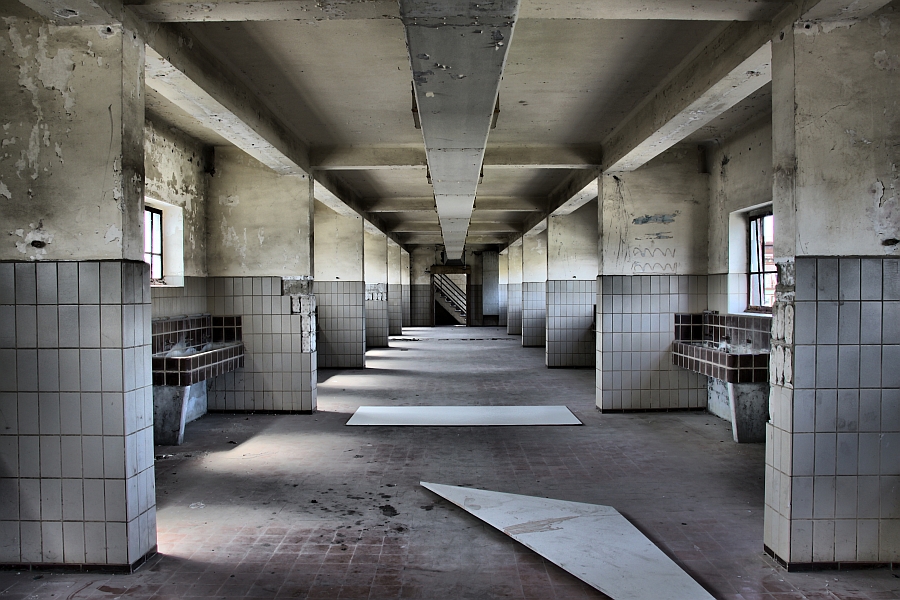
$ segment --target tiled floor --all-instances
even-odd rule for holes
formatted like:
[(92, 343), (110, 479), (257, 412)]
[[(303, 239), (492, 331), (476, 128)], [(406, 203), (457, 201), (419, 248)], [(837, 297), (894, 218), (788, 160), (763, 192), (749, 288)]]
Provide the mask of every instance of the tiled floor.
[[(418, 486), (425, 481), (613, 505), (718, 598), (731, 600), (786, 599), (900, 599), (900, 578), (886, 569), (788, 574), (762, 553), (763, 445), (735, 445), (726, 423), (706, 413), (600, 414), (594, 409), (594, 370), (545, 369), (543, 348), (523, 348), (500, 328), (407, 329), (405, 340), (391, 339), (391, 348), (369, 351), (366, 370), (319, 370), (319, 412), (314, 416), (210, 415), (187, 427), (185, 446), (157, 448), (157, 455), (173, 454), (157, 462), (160, 555), (133, 575), (63, 574), (52, 572), (0, 572), (0, 600), (35, 598), (328, 598), (523, 599), (600, 598), (604, 597), (490, 527)], [(582, 427), (374, 428), (343, 426), (359, 404), (566, 404), (586, 424)]]

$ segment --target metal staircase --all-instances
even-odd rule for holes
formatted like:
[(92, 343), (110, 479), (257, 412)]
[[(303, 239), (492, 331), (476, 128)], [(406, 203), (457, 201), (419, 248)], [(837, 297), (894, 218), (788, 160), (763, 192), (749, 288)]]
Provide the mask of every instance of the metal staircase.
[(441, 274), (434, 274), (433, 279), (434, 297), (438, 304), (442, 307), (461, 325), (467, 325), (466, 313), (467, 305), (466, 293), (450, 279), (447, 275)]

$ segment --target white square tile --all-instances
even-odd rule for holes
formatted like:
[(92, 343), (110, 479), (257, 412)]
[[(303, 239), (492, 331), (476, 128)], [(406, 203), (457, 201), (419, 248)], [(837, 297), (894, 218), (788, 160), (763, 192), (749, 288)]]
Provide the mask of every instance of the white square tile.
[(41, 544), (42, 530), (40, 521), (22, 521), (19, 525), (20, 529), (21, 551), (21, 561), (31, 563), (40, 563), (43, 559)]
[(107, 542), (106, 537), (106, 525), (101, 522), (86, 522), (84, 525), (84, 535), (85, 559), (88, 564), (107, 564), (107, 559), (106, 546)]
[(79, 479), (62, 479), (62, 519), (66, 521), (79, 521), (84, 520), (84, 491), (83, 480)]
[(80, 522), (63, 522), (63, 559), (65, 563), (72, 564), (82, 564), (86, 562), (85, 551), (85, 524)]

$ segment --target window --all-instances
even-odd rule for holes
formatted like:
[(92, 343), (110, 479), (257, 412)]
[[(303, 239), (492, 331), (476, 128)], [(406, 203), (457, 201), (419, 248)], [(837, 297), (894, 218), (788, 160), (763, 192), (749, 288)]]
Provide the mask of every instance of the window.
[(771, 312), (775, 297), (775, 290), (777, 282), (777, 270), (774, 259), (774, 218), (770, 207), (761, 211), (749, 213), (748, 286), (748, 311)]
[(161, 209), (145, 206), (144, 219), (144, 261), (148, 263), (151, 267), (150, 276), (152, 283), (164, 283), (163, 258), (163, 223), (162, 225), (163, 213)]

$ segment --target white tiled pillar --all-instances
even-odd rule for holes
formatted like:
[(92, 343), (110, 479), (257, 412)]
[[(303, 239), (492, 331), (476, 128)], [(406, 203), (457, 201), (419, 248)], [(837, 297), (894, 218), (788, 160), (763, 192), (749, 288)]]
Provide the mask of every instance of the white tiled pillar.
[(389, 325), (388, 276), (388, 239), (385, 234), (373, 227), (367, 225), (364, 234), (364, 248), (366, 295), (365, 305), (366, 325), (366, 348), (381, 348), (388, 347)]
[(897, 182), (895, 141), (900, 132), (895, 91), (900, 84), (900, 73), (884, 66), (900, 44), (900, 16), (889, 13), (848, 26), (830, 29), (800, 22), (780, 33), (773, 42), (773, 125), (775, 248), (779, 279), (773, 324), (773, 349), (770, 361), (770, 421), (767, 427), (765, 537), (766, 550), (791, 567), (856, 563), (897, 563), (900, 559), (900, 260), (897, 256), (898, 223), (887, 218), (889, 191)]
[(317, 328), (318, 366), (325, 368), (363, 368), (365, 364), (366, 334), (365, 291), (363, 254), (364, 246), (362, 218), (354, 214), (339, 214), (317, 201), (315, 205), (315, 279), (313, 287), (318, 309)]
[(401, 250), (401, 296), (402, 326), (409, 326), (411, 322), (410, 299), (410, 254), (405, 250)]
[(597, 199), (568, 214), (551, 215), (548, 219), (548, 256), (546, 302), (547, 306), (545, 364), (549, 367), (592, 367), (595, 363), (595, 329), (594, 325), (598, 260)]
[(522, 335), (522, 292), (523, 242), (521, 238), (511, 244), (508, 249), (507, 323), (507, 334), (512, 335)]
[(508, 295), (509, 273), (509, 252), (508, 248), (500, 252), (498, 259), (498, 284), (499, 326), (506, 329), (508, 322)]
[[(22, 92), (4, 95), (5, 150), (0, 159), (0, 176), (5, 198), (0, 198), (0, 220), (13, 236), (0, 250), (0, 565), (94, 565), (128, 570), (156, 549), (150, 358), (150, 278), (142, 259), (143, 147), (143, 41), (124, 27), (58, 27), (15, 17), (0, 22), (0, 38), (13, 45), (0, 55), (0, 88)], [(22, 81), (38, 81), (50, 55), (58, 78), (54, 85), (24, 85)], [(107, 143), (95, 144), (99, 131), (107, 132)], [(28, 145), (38, 131), (43, 142)], [(16, 163), (27, 153), (27, 166)]]
[(435, 264), (435, 249), (432, 245), (423, 247), (416, 247), (410, 255), (410, 327), (429, 327), (434, 325), (434, 302), (431, 281), (430, 269)]
[(401, 247), (397, 243), (388, 238), (388, 280), (387, 284), (388, 306), (389, 335), (402, 335), (402, 299), (401, 266)]
[(208, 220), (219, 225), (210, 229), (207, 249), (208, 279), (208, 307), (213, 316), (242, 315), (245, 353), (244, 367), (215, 380), (215, 393), (209, 404), (212, 410), (242, 410), (310, 413), (316, 409), (316, 373), (318, 365), (314, 301), (312, 297), (314, 211), (313, 184), (309, 176), (301, 174), (278, 174), (237, 148), (216, 147), (216, 176), (210, 179), (209, 197), (221, 199), (208, 205)]
[(545, 221), (539, 231), (532, 230), (523, 237), (523, 272), (522, 295), (522, 345), (526, 347), (544, 347), (546, 340), (546, 307), (547, 271), (547, 230)]
[(0, 500), (0, 564), (51, 564), (131, 566), (155, 549), (156, 539), (150, 360), (150, 279), (146, 264), (128, 261), (0, 262)]

